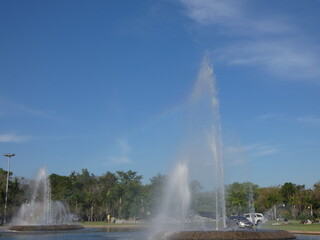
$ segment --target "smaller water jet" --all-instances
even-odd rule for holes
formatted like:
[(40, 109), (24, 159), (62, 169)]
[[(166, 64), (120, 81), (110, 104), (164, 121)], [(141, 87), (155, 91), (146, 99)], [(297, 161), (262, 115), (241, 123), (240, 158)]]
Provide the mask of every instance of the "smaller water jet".
[(13, 217), (11, 225), (7, 230), (22, 231), (42, 231), (65, 230), (69, 230), (82, 229), (84, 226), (76, 224), (71, 224), (75, 214), (70, 213), (67, 206), (63, 203), (59, 201), (51, 201), (51, 191), (50, 180), (48, 177), (47, 172), (45, 168), (41, 168), (36, 178), (31, 199), (26, 203), (22, 204), (16, 215)]

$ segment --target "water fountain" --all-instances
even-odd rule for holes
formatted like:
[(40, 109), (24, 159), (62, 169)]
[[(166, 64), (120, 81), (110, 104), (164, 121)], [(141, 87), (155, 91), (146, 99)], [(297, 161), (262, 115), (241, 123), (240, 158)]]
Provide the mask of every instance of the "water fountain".
[(164, 198), (160, 207), (159, 211), (160, 213), (153, 223), (155, 224), (151, 226), (152, 235), (160, 230), (172, 230), (178, 228), (184, 228), (184, 219), (186, 219), (188, 215), (188, 211), (191, 199), (191, 195), (189, 190), (188, 179), (188, 168), (186, 162), (179, 162), (175, 167), (172, 172), (165, 188)]
[[(187, 145), (183, 159), (179, 161), (170, 178), (161, 210), (161, 216), (156, 223), (157, 227), (152, 239), (160, 240), (165, 239), (176, 240), (207, 239), (205, 240), (216, 239), (222, 240), (229, 239), (243, 239), (247, 240), (256, 239), (293, 239), (295, 236), (286, 231), (254, 230), (237, 230), (229, 231), (226, 227), (226, 214), (224, 185), (223, 152), (223, 147), (220, 116), (219, 109), (219, 102), (217, 94), (216, 80), (208, 56), (205, 56), (190, 101), (192, 108), (196, 110), (192, 110), (194, 120), (192, 120), (196, 126), (192, 135), (187, 138), (195, 140), (191, 144)], [(201, 167), (200, 165), (204, 165), (199, 172), (204, 176), (209, 174), (204, 172), (210, 169), (209, 175), (214, 175), (209, 181), (215, 190), (215, 226), (201, 231), (198, 230), (194, 231), (185, 223), (190, 203), (189, 181), (188, 174), (189, 170)], [(177, 212), (179, 213), (174, 218), (182, 224), (164, 224), (169, 220), (169, 216)], [(193, 154), (191, 148), (197, 148), (196, 152)], [(206, 140), (199, 144), (200, 137)], [(201, 109), (201, 114), (196, 109)]]
[(24, 231), (36, 231), (69, 230), (82, 229), (83, 226), (76, 224), (71, 224), (74, 215), (69, 213), (68, 209), (66, 205), (59, 201), (51, 201), (51, 192), (50, 181), (48, 177), (47, 172), (45, 168), (41, 168), (36, 179), (34, 183), (33, 192), (29, 202), (22, 204), (16, 215), (13, 217), (11, 225), (7, 230)]

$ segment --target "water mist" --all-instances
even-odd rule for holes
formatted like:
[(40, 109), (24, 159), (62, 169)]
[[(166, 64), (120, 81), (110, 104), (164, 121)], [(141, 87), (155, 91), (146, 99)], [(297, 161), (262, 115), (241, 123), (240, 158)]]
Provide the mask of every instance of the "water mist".
[(196, 159), (199, 159), (199, 155), (202, 155), (204, 160), (202, 160), (203, 168), (207, 168), (211, 169), (211, 173), (215, 178), (208, 181), (213, 181), (208, 184), (215, 189), (215, 216), (216, 222), (215, 227), (217, 231), (221, 227), (226, 228), (225, 188), (224, 183), (223, 152), (223, 148), (221, 122), (219, 108), (219, 102), (215, 76), (213, 66), (209, 63), (211, 62), (207, 54), (203, 60), (201, 66), (191, 97), (191, 107), (194, 112), (194, 124), (199, 126), (193, 127), (197, 132), (196, 134), (203, 139), (204, 150), (200, 153), (198, 151), (196, 158), (191, 160), (191, 164), (202, 164)]
[(202, 63), (197, 79), (188, 103), (188, 125), (182, 149), (180, 150), (181, 154), (171, 174), (165, 191), (159, 216), (157, 223), (157, 230), (169, 230), (165, 223), (173, 220), (180, 222), (180, 225), (176, 224), (170, 224), (170, 228), (183, 229), (187, 222), (193, 221), (190, 212), (190, 206), (191, 196), (189, 186), (190, 180), (201, 178), (200, 182), (203, 182), (207, 189), (214, 189), (215, 193), (215, 200), (212, 201), (212, 209), (215, 209), (215, 214), (216, 218), (215, 225), (216, 230), (221, 227), (225, 227), (226, 218), (223, 165), (222, 152), (223, 147), (221, 133), (221, 127), (219, 109), (219, 101), (217, 96), (216, 81), (208, 56), (205, 56)]
[(27, 225), (49, 225), (66, 224), (71, 222), (74, 215), (69, 213), (68, 209), (62, 202), (58, 201), (51, 201), (51, 190), (50, 181), (47, 172), (45, 168), (41, 168), (38, 174), (34, 184), (32, 195), (28, 202), (23, 204), (22, 205), (17, 213), (14, 217), (12, 221), (12, 225), (16, 226)]

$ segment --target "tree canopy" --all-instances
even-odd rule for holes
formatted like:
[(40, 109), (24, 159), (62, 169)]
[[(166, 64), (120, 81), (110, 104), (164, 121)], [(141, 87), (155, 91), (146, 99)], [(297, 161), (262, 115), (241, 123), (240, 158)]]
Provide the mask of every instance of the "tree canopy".
[[(82, 169), (81, 173), (73, 172), (68, 176), (62, 176), (54, 173), (49, 176), (51, 184), (51, 194), (52, 200), (57, 200), (62, 201), (68, 204), (71, 211), (78, 216), (81, 221), (102, 221), (106, 220), (108, 215), (121, 219), (148, 219), (156, 216), (164, 196), (168, 177), (160, 173), (152, 177), (146, 185), (142, 183), (143, 176), (134, 171), (117, 171), (114, 173), (109, 171), (100, 176), (95, 176), (86, 169)], [(237, 182), (225, 186), (226, 198), (226, 209), (228, 215), (237, 214), (241, 214), (254, 211), (264, 213), (269, 219), (283, 218), (300, 219), (318, 217), (320, 213), (320, 181), (315, 183), (312, 189), (306, 189), (304, 185), (297, 185), (288, 181), (282, 185), (260, 188), (258, 185), (248, 182), (241, 183)], [(201, 214), (210, 217), (215, 216), (215, 191), (203, 189), (200, 182), (196, 180), (192, 180), (189, 184), (191, 193), (191, 214)], [(9, 220), (22, 204), (27, 201), (31, 191), (33, 181), (24, 178), (12, 177), (12, 173), (10, 173), (8, 204), (7, 216)], [(4, 203), (7, 172), (0, 168), (0, 201)], [(0, 203), (0, 220), (3, 219), (4, 205)]]

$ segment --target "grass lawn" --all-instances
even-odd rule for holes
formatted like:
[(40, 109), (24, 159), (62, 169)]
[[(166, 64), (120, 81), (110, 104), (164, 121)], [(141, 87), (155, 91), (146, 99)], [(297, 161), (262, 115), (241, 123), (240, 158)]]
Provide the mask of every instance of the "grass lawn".
[(146, 224), (140, 223), (112, 223), (102, 222), (96, 221), (98, 222), (84, 222), (78, 223), (86, 227), (111, 227), (109, 228), (116, 227), (129, 227), (142, 226), (146, 226)]
[[(124, 228), (137, 227), (141, 227), (146, 226), (146, 224), (130, 223), (120, 223), (114, 224), (116, 223), (98, 222), (76, 222), (73, 224), (79, 224), (84, 226), (85, 227), (94, 227), (115, 228), (119, 228), (123, 227)], [(4, 229), (8, 228), (7, 224), (6, 226), (0, 226), (0, 229)]]
[(320, 232), (320, 223), (309, 224), (302, 224), (297, 221), (289, 221), (287, 225), (271, 225), (273, 224), (280, 223), (276, 221), (268, 221), (267, 223), (262, 226), (262, 228), (271, 229), (283, 230), (292, 231), (305, 231)]
[[(274, 224), (278, 224), (282, 222), (276, 221), (269, 221), (260, 227), (263, 229), (288, 230), (286, 231), (300, 231), (319, 232), (320, 234), (320, 223), (316, 223), (307, 225), (301, 224), (297, 221), (289, 221), (288, 224), (278, 225), (272, 225)], [(147, 224), (126, 223), (116, 223), (118, 224), (103, 222), (86, 222), (82, 223), (79, 224), (81, 224), (85, 227), (111, 227), (109, 228), (116, 227), (114, 228), (123, 227), (140, 227), (147, 226)]]

